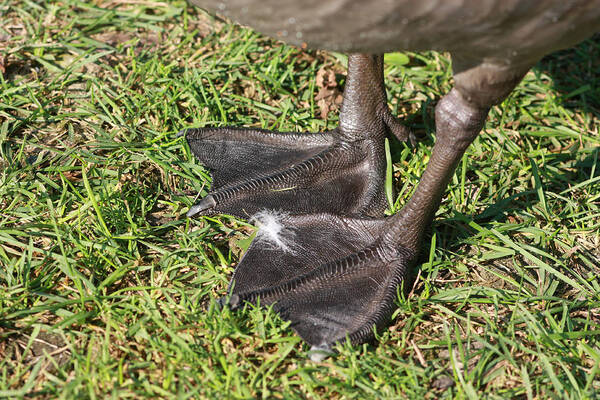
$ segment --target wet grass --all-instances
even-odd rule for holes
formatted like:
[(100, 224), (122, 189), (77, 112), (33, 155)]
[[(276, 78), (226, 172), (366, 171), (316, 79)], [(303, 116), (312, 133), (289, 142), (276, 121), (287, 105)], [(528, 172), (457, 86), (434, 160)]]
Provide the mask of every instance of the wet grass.
[[(185, 213), (196, 197), (207, 193), (208, 176), (176, 133), (184, 127), (235, 125), (287, 130), (316, 131), (335, 127), (345, 69), (343, 55), (300, 51), (212, 17), (182, 2), (110, 1), (39, 2), (0, 0), (0, 397), (73, 398), (132, 397), (263, 398), (455, 398), (594, 398), (600, 389), (600, 251), (600, 133), (600, 45), (597, 38), (544, 59), (502, 105), (493, 108), (485, 128), (459, 166), (444, 199), (410, 294), (400, 298), (393, 325), (379, 337), (379, 345), (339, 346), (340, 354), (319, 364), (308, 361), (307, 348), (273, 312), (249, 307), (239, 313), (216, 309), (215, 299), (225, 294), (229, 277), (251, 228), (246, 222), (227, 217), (187, 219)], [(422, 172), (431, 151), (434, 103), (451, 87), (450, 63), (445, 55), (405, 53), (387, 58), (386, 73), (391, 108), (425, 139), (413, 147), (390, 141), (398, 207), (406, 200)], [(322, 98), (316, 76), (319, 71), (340, 83), (330, 96)]]

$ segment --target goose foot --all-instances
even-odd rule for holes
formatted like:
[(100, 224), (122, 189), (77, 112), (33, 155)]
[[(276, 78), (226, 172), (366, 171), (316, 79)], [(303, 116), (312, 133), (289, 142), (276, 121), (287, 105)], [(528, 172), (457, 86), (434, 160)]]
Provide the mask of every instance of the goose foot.
[[(389, 230), (390, 219), (355, 218), (323, 213), (305, 215), (275, 214), (280, 228), (277, 233), (290, 244), (285, 249), (276, 245), (269, 234), (261, 234), (261, 229), (236, 268), (230, 286), (230, 293), (225, 303), (233, 309), (243, 306), (246, 302), (255, 303), (260, 299), (260, 305), (272, 305), (282, 318), (291, 321), (291, 327), (316, 350), (330, 349), (335, 343), (347, 339), (354, 343), (364, 342), (373, 337), (374, 329), (386, 326), (394, 309), (394, 302), (406, 272), (415, 264), (415, 252), (387, 240), (385, 232)], [(323, 352), (316, 352), (314, 356), (318, 357)]]
[(322, 212), (345, 215), (382, 216), (387, 206), (384, 189), (386, 163), (384, 145), (386, 135), (391, 133), (401, 140), (414, 139), (408, 130), (388, 110), (383, 79), (383, 57), (379, 55), (351, 55), (349, 59), (349, 68), (340, 118), (340, 126), (332, 131), (320, 133), (284, 133), (257, 129), (223, 128), (188, 129), (184, 133), (192, 152), (204, 166), (210, 170), (213, 180), (210, 193), (189, 210), (188, 216), (224, 213), (247, 218), (261, 210), (279, 210), (296, 214)]

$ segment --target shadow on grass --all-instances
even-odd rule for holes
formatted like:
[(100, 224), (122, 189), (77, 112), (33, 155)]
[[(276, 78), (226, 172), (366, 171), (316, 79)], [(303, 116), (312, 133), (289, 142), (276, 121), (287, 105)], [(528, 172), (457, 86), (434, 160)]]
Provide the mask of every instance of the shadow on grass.
[(597, 34), (574, 47), (559, 51), (546, 56), (534, 67), (534, 72), (548, 75), (552, 80), (554, 89), (561, 94), (562, 107), (586, 113), (590, 113), (600, 117), (600, 34)]

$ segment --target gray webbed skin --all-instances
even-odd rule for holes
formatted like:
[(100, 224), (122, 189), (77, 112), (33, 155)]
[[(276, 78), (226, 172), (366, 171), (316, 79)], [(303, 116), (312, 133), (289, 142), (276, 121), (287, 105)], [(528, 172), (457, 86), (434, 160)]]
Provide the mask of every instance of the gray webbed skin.
[[(393, 309), (393, 301), (408, 270), (414, 266), (427, 227), (431, 222), (457, 163), (482, 128), (490, 108), (503, 100), (543, 55), (572, 45), (600, 29), (600, 1), (538, 0), (381, 0), (371, 1), (349, 0), (196, 0), (196, 4), (229, 17), (269, 35), (297, 45), (351, 52), (339, 127), (332, 132), (299, 134), (235, 128), (188, 129), (186, 136), (193, 153), (213, 172), (213, 186), (209, 195), (189, 211), (188, 215), (227, 213), (247, 218), (264, 209), (284, 211), (279, 220), (292, 240), (291, 250), (279, 249), (260, 239), (254, 241), (236, 268), (230, 289), (229, 305), (234, 308), (246, 301), (273, 305), (304, 340), (321, 350), (347, 338), (355, 344), (372, 338), (374, 329), (386, 326)], [(410, 134), (388, 111), (383, 80), (382, 53), (390, 50), (445, 50), (452, 54), (455, 87), (438, 102), (435, 112), (436, 140), (429, 163), (411, 199), (396, 215), (383, 219), (385, 202), (383, 189), (385, 165), (383, 142), (389, 132), (406, 141)]]

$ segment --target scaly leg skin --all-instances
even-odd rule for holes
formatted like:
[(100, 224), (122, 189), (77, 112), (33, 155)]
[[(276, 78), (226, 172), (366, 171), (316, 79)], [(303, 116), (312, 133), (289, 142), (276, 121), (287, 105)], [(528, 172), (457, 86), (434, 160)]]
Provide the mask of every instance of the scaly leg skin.
[(530, 66), (511, 68), (487, 63), (466, 68), (455, 74), (456, 87), (440, 100), (436, 108), (436, 140), (429, 163), (412, 197), (398, 214), (387, 218), (352, 217), (331, 213), (314, 213), (294, 216), (285, 214), (264, 214), (257, 218), (258, 225), (269, 226), (263, 231), (260, 227), (257, 236), (235, 270), (225, 303), (236, 309), (247, 302), (273, 306), (301, 337), (313, 347), (313, 360), (320, 360), (334, 344), (347, 339), (356, 344), (370, 340), (376, 330), (387, 325), (394, 308), (394, 301), (408, 271), (414, 267), (426, 229), (431, 222), (458, 162), (481, 129), (491, 106), (502, 101), (520, 80)]
[(349, 55), (349, 68), (338, 129), (322, 133), (285, 133), (254, 129), (226, 128), (188, 129), (185, 134), (192, 152), (211, 172), (213, 179), (211, 192), (188, 212), (188, 216), (224, 213), (247, 218), (264, 209), (278, 210), (295, 214), (324, 212), (343, 215), (355, 215), (382, 216), (386, 206), (384, 189), (385, 169), (384, 140), (387, 133), (391, 132), (401, 140), (409, 138), (409, 131), (393, 117), (388, 109), (383, 78), (383, 55)]

